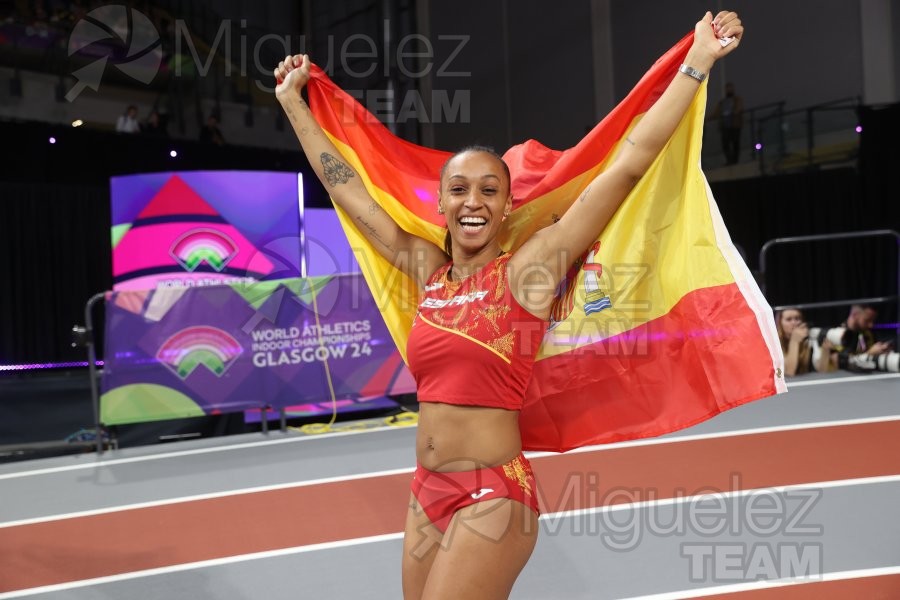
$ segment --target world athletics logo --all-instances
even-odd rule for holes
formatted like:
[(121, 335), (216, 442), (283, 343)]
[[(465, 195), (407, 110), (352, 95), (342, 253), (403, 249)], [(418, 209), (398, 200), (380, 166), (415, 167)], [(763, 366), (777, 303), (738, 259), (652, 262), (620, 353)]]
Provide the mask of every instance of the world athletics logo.
[(243, 352), (243, 348), (231, 335), (220, 329), (209, 326), (193, 326), (182, 330), (169, 337), (157, 351), (156, 358), (182, 380), (187, 379), (201, 364), (220, 378)]
[(224, 234), (213, 229), (199, 228), (185, 233), (174, 241), (170, 249), (170, 254), (185, 270), (192, 272), (201, 264), (205, 262), (218, 272), (221, 272), (238, 253), (238, 248), (234, 241)]

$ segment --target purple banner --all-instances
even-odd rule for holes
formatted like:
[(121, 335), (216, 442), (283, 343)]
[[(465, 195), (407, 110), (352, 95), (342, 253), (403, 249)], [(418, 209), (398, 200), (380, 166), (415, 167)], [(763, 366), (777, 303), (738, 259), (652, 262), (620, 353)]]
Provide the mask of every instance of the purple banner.
[(368, 399), (411, 392), (416, 389), (360, 273), (332, 276), (257, 282), (218, 286), (124, 291), (112, 293), (106, 303), (106, 362), (102, 378), (101, 420), (108, 425), (234, 412), (266, 406), (276, 409), (330, 401), (333, 392), (343, 409)]

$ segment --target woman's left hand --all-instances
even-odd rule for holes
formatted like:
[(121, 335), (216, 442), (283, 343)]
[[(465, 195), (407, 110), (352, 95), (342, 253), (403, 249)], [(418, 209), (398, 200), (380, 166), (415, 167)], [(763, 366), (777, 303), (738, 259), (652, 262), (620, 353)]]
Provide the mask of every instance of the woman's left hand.
[[(744, 32), (744, 28), (736, 12), (721, 11), (714, 18), (711, 12), (707, 12), (703, 19), (696, 24), (695, 29), (694, 48), (704, 53), (715, 61), (732, 52), (741, 42)], [(720, 40), (726, 38), (733, 38), (727, 45), (723, 46)]]

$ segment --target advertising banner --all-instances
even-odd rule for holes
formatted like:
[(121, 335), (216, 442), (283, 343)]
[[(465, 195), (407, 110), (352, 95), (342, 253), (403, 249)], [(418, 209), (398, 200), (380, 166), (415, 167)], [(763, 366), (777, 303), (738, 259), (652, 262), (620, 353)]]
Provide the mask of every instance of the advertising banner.
[(360, 273), (197, 287), (161, 287), (150, 290), (113, 291), (106, 303), (106, 361), (102, 378), (101, 421), (107, 425), (191, 417), (267, 407), (275, 409), (313, 404), (320, 408), (334, 397), (342, 409), (368, 399), (413, 392), (416, 388)]

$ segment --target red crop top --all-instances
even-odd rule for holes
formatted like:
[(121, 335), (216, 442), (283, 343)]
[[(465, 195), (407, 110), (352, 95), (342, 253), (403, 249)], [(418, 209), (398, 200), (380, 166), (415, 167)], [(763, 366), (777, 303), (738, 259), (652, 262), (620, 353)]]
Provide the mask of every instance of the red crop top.
[(505, 254), (487, 264), (479, 271), (462, 281), (448, 280), (449, 263), (437, 270), (429, 279), (408, 339), (407, 356), (410, 369), (416, 381), (419, 401), (501, 408), (512, 410), (521, 409), (538, 347), (548, 324), (524, 309), (511, 294), (506, 266), (510, 256)]

